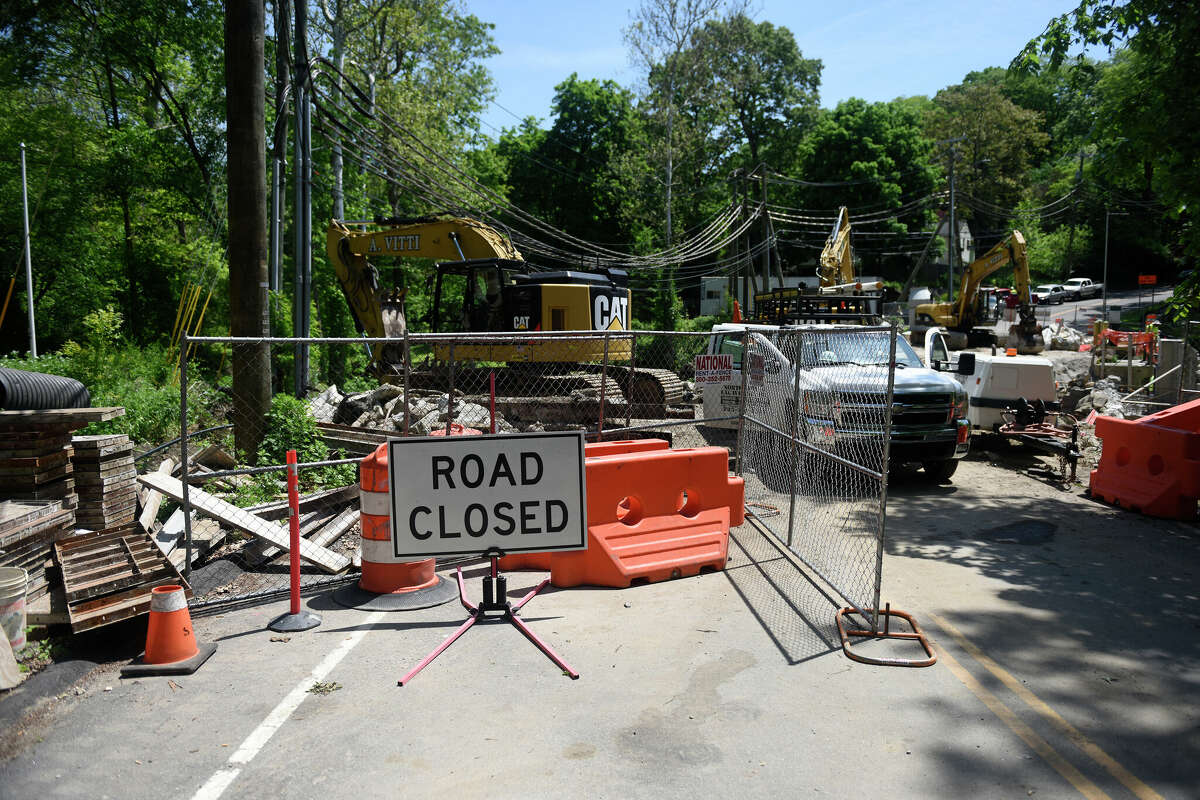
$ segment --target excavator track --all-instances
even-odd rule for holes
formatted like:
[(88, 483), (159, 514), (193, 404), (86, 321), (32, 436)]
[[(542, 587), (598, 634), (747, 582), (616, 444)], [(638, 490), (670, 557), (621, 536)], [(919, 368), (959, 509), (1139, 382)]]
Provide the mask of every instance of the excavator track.
[(615, 375), (627, 400), (632, 403), (661, 407), (664, 416), (667, 407), (684, 401), (685, 387), (682, 381), (673, 371), (665, 369), (616, 367), (610, 365), (609, 372)]

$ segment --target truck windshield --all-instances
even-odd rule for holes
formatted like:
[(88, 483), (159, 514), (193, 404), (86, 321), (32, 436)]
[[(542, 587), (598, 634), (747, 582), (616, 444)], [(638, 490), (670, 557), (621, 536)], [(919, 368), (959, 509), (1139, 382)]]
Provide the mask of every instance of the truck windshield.
[[(805, 335), (802, 343), (800, 365), (804, 367), (816, 367), (843, 364), (866, 366), (887, 365), (890, 343), (887, 337), (878, 335), (868, 336), (836, 335), (824, 336)], [(901, 337), (896, 338), (896, 362), (898, 367), (922, 367), (922, 363), (907, 341)]]

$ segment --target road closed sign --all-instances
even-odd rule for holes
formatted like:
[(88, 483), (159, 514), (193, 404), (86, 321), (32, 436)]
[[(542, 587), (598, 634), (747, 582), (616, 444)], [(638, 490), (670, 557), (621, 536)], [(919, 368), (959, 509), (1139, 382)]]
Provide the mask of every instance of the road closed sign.
[(484, 553), (493, 547), (507, 553), (587, 549), (583, 434), (579, 432), (391, 439), (388, 449), (392, 547), (395, 558)]

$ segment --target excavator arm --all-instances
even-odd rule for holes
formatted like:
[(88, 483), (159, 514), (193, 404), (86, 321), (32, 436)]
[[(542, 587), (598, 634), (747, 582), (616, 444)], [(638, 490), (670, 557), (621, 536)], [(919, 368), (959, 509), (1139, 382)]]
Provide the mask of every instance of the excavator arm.
[(402, 335), (405, 327), (402, 310), (403, 291), (387, 292), (380, 287), (378, 271), (370, 259), (395, 257), (426, 258), (444, 261), (462, 261), (479, 258), (498, 258), (522, 261), (520, 252), (495, 229), (479, 221), (465, 218), (426, 217), (415, 219), (376, 219), (370, 230), (354, 230), (345, 221), (331, 220), (327, 232), (327, 254), (361, 333), (373, 338), (391, 338)]
[(819, 257), (818, 275), (821, 287), (850, 284), (855, 282), (850, 237), (851, 229), (847, 207), (841, 207), (831, 233)]

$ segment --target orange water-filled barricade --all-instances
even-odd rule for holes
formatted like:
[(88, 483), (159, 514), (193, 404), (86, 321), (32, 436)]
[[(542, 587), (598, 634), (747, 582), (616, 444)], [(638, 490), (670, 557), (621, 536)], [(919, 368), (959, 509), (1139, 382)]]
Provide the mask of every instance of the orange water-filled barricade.
[(1102, 456), (1097, 468), (1091, 472), (1089, 489), (1092, 496), (1155, 517), (1189, 520), (1197, 518), (1197, 503), (1200, 498), (1200, 399), (1135, 420), (1123, 420), (1102, 416), (1096, 418), (1095, 436), (1103, 441)]
[(582, 585), (629, 587), (634, 580), (658, 581), (698, 574), (702, 569), (722, 569), (727, 561), (729, 528), (744, 522), (743, 479), (728, 474), (728, 450), (720, 447), (666, 449), (660, 439), (637, 442), (613, 442), (585, 447), (588, 536), (588, 548), (584, 551), (518, 554), (501, 559), (502, 569), (549, 569), (553, 585), (560, 588)]

